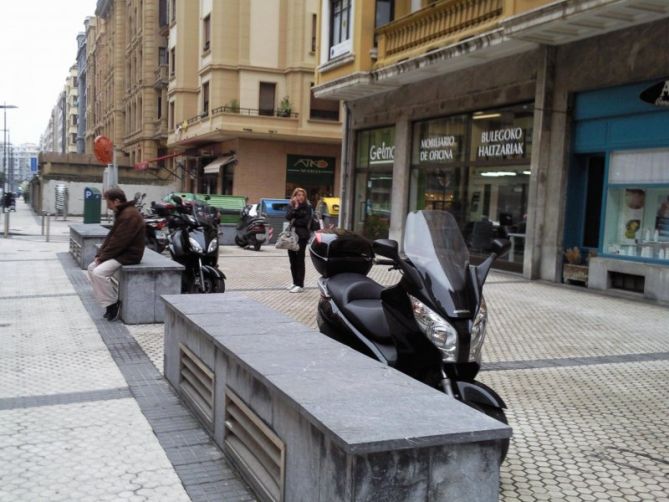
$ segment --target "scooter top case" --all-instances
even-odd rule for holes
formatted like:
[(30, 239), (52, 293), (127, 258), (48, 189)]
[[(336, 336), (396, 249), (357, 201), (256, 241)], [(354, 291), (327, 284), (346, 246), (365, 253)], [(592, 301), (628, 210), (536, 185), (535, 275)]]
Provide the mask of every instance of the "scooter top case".
[(326, 229), (317, 231), (309, 247), (312, 262), (317, 271), (324, 277), (328, 278), (338, 274), (346, 272), (367, 275), (373, 264), (374, 253), (372, 249), (372, 242), (350, 231), (338, 228)]

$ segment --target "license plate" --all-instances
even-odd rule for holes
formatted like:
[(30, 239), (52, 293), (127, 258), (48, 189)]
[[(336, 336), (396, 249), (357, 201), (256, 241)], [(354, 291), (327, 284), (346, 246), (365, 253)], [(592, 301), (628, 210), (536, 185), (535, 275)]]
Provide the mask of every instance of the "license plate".
[(256, 240), (258, 241), (262, 241), (266, 240), (266, 234), (264, 233), (260, 233), (262, 234), (256, 234)]
[(156, 239), (163, 239), (166, 237), (164, 231), (160, 230), (157, 230), (155, 231)]

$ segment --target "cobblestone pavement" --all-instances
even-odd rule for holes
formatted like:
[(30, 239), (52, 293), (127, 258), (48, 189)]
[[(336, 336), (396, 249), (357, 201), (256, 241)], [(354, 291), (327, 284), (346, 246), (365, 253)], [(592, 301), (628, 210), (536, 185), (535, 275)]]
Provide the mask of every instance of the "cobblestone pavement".
[[(633, 299), (606, 296), (579, 288), (527, 281), (516, 275), (492, 272), (484, 290), (491, 312), (481, 380), (499, 392), (508, 403), (508, 420), (515, 431), (508, 457), (502, 468), (500, 501), (669, 501), (669, 309)], [(130, 494), (156, 500), (186, 499), (214, 500), (225, 492), (241, 499), (245, 496), (234, 478), (219, 475), (217, 483), (200, 485), (199, 492), (190, 484), (197, 471), (183, 472), (173, 453), (181, 437), (156, 428), (155, 421), (123, 364), (114, 366), (105, 325), (91, 320), (94, 308), (81, 301), (73, 287), (83, 288), (84, 272), (67, 268), (61, 254), (66, 249), (67, 223), (52, 222), (52, 243), (16, 228), (8, 246), (0, 238), (0, 271), (12, 280), (0, 283), (0, 477), (0, 500), (59, 500), (39, 493), (53, 494), (54, 487), (76, 500), (80, 485), (97, 487), (90, 500)], [(316, 272), (308, 262), (305, 293), (292, 295), (286, 291), (290, 276), (286, 253), (265, 247), (259, 252), (222, 247), (220, 266), (228, 277), (227, 289), (244, 293), (315, 328)], [(118, 326), (146, 353), (146, 365), (162, 374), (163, 325)], [(127, 472), (114, 476), (120, 445), (96, 446), (95, 438), (119, 436), (128, 449)], [(18, 270), (25, 260), (43, 279), (17, 294), (16, 281), (25, 281), (28, 275)], [(397, 280), (397, 273), (375, 266), (370, 275), (385, 285)], [(165, 469), (157, 487), (129, 468), (143, 472)], [(44, 471), (52, 477), (27, 493), (16, 491), (34, 485)], [(61, 482), (58, 474), (72, 472), (78, 467), (84, 471)], [(23, 468), (20, 481), (4, 470), (18, 471), (17, 464)], [(206, 450), (214, 461), (220, 462), (215, 446)], [(67, 330), (57, 329), (58, 317), (67, 319)], [(15, 319), (21, 319), (21, 335), (14, 333)], [(65, 451), (68, 434), (77, 446)], [(94, 427), (115, 429), (96, 436)], [(56, 463), (49, 461), (54, 452), (65, 457)], [(118, 420), (106, 420), (97, 413), (123, 417)], [(142, 452), (134, 452), (133, 443), (142, 440)], [(106, 483), (91, 481), (104, 471)], [(82, 469), (81, 458), (95, 468)]]

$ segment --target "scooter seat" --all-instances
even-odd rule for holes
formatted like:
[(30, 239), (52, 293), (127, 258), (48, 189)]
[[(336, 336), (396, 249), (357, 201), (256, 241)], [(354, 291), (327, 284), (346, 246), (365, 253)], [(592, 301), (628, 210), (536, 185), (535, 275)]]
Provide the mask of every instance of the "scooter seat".
[(333, 276), (328, 282), (328, 289), (335, 303), (346, 317), (360, 330), (376, 342), (386, 345), (393, 345), (393, 340), (389, 332), (389, 327), (382, 307), (381, 296), (384, 287), (363, 275), (351, 273), (344, 273)]

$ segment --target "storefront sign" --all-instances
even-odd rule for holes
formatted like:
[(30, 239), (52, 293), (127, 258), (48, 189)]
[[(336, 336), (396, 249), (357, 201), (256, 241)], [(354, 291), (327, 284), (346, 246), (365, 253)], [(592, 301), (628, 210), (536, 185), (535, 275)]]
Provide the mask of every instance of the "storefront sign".
[(335, 158), (331, 157), (321, 157), (301, 155), (287, 155), (287, 172), (295, 174), (314, 174), (333, 175), (335, 167)]
[(395, 145), (388, 145), (383, 141), (380, 145), (376, 145), (372, 144), (369, 151), (369, 165), (391, 163), (394, 161)]
[(640, 99), (645, 102), (658, 106), (665, 107), (669, 107), (669, 80), (654, 85), (643, 91), (640, 95)]
[(477, 150), (477, 160), (498, 159), (509, 157), (525, 157), (525, 146), (524, 141), (525, 133), (522, 128), (517, 127), (513, 128), (509, 128), (481, 131), (480, 143)]
[(448, 135), (446, 136), (437, 136), (425, 138), (420, 140), (419, 160), (421, 162), (441, 162), (454, 160), (458, 154), (459, 145), (455, 135)]

